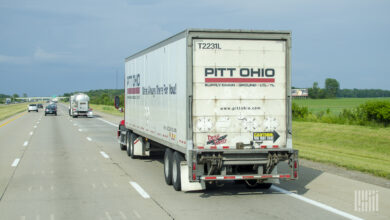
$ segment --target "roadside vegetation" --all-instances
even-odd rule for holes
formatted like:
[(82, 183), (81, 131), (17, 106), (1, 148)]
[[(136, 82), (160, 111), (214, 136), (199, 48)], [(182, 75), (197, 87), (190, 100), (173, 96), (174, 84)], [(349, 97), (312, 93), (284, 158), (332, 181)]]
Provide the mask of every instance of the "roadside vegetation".
[(0, 105), (0, 121), (1, 121), (10, 117), (21, 112), (26, 111), (27, 111), (27, 105), (31, 103), (20, 103), (18, 104)]
[(114, 107), (114, 105), (102, 105), (94, 104), (90, 104), (90, 107), (94, 110), (95, 110), (105, 113), (118, 116), (124, 116), (124, 114), (125, 113), (121, 112)]
[(332, 164), (350, 169), (373, 174), (385, 178), (390, 179), (390, 128), (370, 127), (351, 125), (330, 124), (310, 122), (293, 121), (293, 138), (294, 148), (298, 149), (300, 157), (314, 161)]
[(363, 98), (365, 99), (333, 99), (311, 100), (294, 100), (292, 106), (293, 120), (311, 122), (318, 122), (336, 124), (363, 125), (363, 126), (386, 127), (390, 125), (390, 98), (373, 98), (369, 99)]

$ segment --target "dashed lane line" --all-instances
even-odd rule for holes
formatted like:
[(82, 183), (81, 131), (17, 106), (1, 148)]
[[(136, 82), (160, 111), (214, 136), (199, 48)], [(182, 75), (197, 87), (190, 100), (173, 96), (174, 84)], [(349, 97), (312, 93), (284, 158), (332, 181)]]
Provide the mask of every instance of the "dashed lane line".
[(20, 160), (20, 158), (16, 158), (13, 162), (11, 166), (14, 167), (16, 167), (18, 164)]
[(140, 194), (143, 198), (148, 199), (151, 197), (149, 195), (138, 183), (131, 181), (129, 182), (132, 187)]
[(108, 159), (109, 157), (104, 151), (100, 151), (100, 153), (104, 158)]

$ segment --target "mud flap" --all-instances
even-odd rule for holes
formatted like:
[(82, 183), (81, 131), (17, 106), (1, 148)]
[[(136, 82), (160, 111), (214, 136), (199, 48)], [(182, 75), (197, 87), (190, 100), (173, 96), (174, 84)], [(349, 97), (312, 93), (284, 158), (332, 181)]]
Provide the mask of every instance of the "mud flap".
[(190, 182), (189, 179), (189, 168), (186, 161), (182, 161), (180, 165), (181, 183), (181, 190), (184, 191), (194, 191), (205, 190), (206, 188), (205, 183), (204, 181), (198, 182)]
[(146, 151), (146, 145), (150, 143), (148, 142), (144, 143), (144, 142), (142, 137), (138, 137), (134, 142), (134, 155), (137, 156), (149, 156), (150, 154), (150, 152), (148, 151)]

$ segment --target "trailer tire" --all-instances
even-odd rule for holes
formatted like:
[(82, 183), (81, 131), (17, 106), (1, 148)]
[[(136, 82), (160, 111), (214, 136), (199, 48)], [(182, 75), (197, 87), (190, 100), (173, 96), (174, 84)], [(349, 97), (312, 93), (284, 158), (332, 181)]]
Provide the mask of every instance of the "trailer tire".
[(185, 160), (184, 159), (180, 152), (175, 151), (173, 154), (173, 158), (172, 175), (172, 180), (173, 188), (177, 191), (181, 191), (181, 180), (180, 163)]
[(137, 138), (137, 136), (133, 133), (131, 133), (130, 136), (130, 147), (126, 148), (128, 149), (128, 154), (132, 159), (136, 159), (136, 156), (134, 154), (134, 142)]
[[(123, 151), (127, 149), (126, 145), (122, 144), (121, 142), (123, 138), (122, 139), (123, 134), (121, 132), (119, 138), (120, 145), (120, 149)], [(122, 124), (119, 128), (119, 131), (122, 131), (122, 126), (123, 128)], [(127, 141), (126, 142), (127, 144)]]
[(132, 133), (130, 131), (128, 134), (127, 132), (126, 139), (126, 144), (127, 142), (126, 149), (127, 154), (130, 158), (131, 154), (131, 148), (130, 150), (131, 144), (131, 137)]
[(166, 148), (165, 150), (164, 159), (164, 173), (165, 181), (167, 185), (172, 185), (172, 169), (173, 161), (172, 163), (173, 157), (173, 152), (170, 148)]

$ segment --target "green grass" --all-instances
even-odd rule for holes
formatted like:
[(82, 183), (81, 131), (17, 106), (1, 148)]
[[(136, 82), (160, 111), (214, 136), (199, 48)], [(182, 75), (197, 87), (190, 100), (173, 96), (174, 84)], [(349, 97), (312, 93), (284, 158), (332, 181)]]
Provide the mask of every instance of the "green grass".
[(390, 98), (339, 98), (335, 99), (295, 99), (292, 101), (300, 106), (304, 106), (308, 107), (309, 111), (310, 111), (315, 114), (321, 112), (321, 111), (325, 112), (329, 108), (331, 113), (336, 114), (340, 113), (343, 109), (351, 109), (365, 103), (365, 102), (370, 101), (374, 101), (385, 100), (390, 101)]
[(27, 108), (28, 104), (24, 103), (20, 103), (18, 104), (0, 105), (0, 121), (1, 121), (14, 115), (21, 112), (26, 111), (27, 111)]
[(117, 110), (114, 106), (100, 105), (94, 104), (90, 104), (90, 107), (94, 110), (95, 110), (105, 113), (117, 116), (124, 116), (124, 115), (123, 111), (122, 113)]
[(375, 128), (359, 126), (331, 124), (308, 122), (303, 122), (293, 121), (293, 138), (294, 148), (300, 150), (299, 154), (301, 158), (309, 159), (314, 161), (332, 164), (350, 169), (369, 173), (390, 179), (390, 128)]

